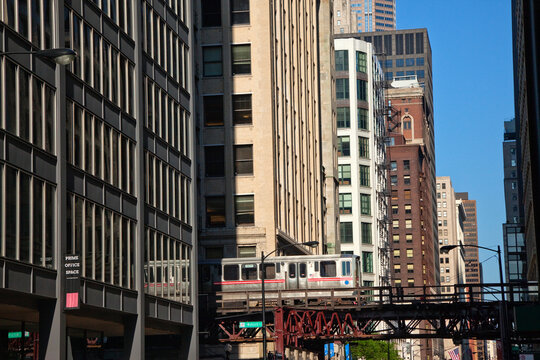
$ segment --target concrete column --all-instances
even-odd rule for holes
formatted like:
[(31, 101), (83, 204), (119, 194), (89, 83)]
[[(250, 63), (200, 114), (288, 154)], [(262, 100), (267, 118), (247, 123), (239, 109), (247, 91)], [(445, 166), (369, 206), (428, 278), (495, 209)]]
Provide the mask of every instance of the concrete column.
[(54, 301), (40, 303), (39, 310), (39, 358), (48, 360), (65, 359), (65, 340), (66, 336), (65, 327), (65, 317), (61, 307), (61, 302), (59, 299)]

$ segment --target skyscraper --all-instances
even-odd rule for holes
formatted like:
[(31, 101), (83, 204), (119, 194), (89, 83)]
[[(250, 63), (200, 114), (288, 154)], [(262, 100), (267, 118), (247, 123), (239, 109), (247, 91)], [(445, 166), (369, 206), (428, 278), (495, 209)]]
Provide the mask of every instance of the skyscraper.
[(518, 137), (518, 164), (520, 165), (522, 181), (523, 221), (528, 265), (527, 276), (528, 280), (539, 281), (539, 276), (538, 258), (540, 254), (537, 250), (539, 246), (540, 220), (540, 144), (539, 140), (540, 136), (540, 64), (538, 58), (538, 39), (540, 35), (540, 7), (537, 1), (531, 0), (512, 0), (513, 47), (514, 63), (514, 90), (516, 125)]
[(337, 111), (338, 149), (339, 197), (341, 253), (357, 254), (361, 257), (363, 286), (386, 286), (390, 285), (388, 232), (387, 215), (388, 207), (386, 193), (386, 153), (384, 141), (385, 130), (383, 81), (381, 69), (371, 44), (352, 38), (335, 40), (336, 91)]
[[(238, 0), (233, 1), (206, 0), (197, 2), (197, 71), (199, 100), (196, 106), (200, 114), (198, 125), (200, 163), (199, 170), (199, 247), (201, 259), (213, 259), (260, 256), (276, 250), (283, 255), (331, 252), (336, 248), (335, 238), (326, 238), (325, 215), (337, 226), (336, 212), (328, 212), (326, 206), (338, 205), (324, 196), (336, 196), (336, 190), (324, 188), (325, 184), (336, 187), (334, 165), (330, 159), (323, 171), (323, 131), (335, 131), (332, 114), (332, 82), (330, 24), (330, 1), (319, 1), (316, 6), (303, 7), (302, 1), (279, 2)], [(257, 344), (243, 344), (233, 350), (254, 358), (261, 357)], [(335, 155), (332, 134), (328, 135), (325, 140), (325, 154)], [(301, 243), (319, 241), (318, 249), (306, 249)], [(329, 71), (321, 78), (318, 70), (325, 68)], [(326, 91), (320, 91), (323, 83)]]
[[(469, 245), (478, 246), (477, 210), (476, 204), (476, 200), (469, 200), (467, 192), (456, 192), (456, 198), (462, 200), (466, 215), (466, 219), (464, 223), (464, 235), (465, 245)], [(466, 268), (466, 283), (478, 284), (482, 282), (479, 265), (479, 252), (477, 248), (473, 247), (464, 247), (465, 254)]]
[[(195, 174), (191, 42), (191, 1), (168, 1), (164, 3), (122, 1), (5, 1), (0, 4), (1, 51), (15, 52), (64, 47), (74, 48), (79, 55), (70, 66), (59, 66), (48, 60), (23, 54), (0, 56), (2, 109), (0, 119), (0, 221), (1, 261), (6, 281), (1, 284), (0, 322), (5, 340), (8, 332), (29, 332), (34, 350), (47, 359), (85, 358), (90, 350), (100, 357), (114, 357), (121, 352), (125, 358), (138, 359), (147, 357), (178, 358), (179, 354), (191, 359), (197, 359), (196, 300), (193, 278), (196, 249), (193, 179)], [(11, 358), (11, 348), (7, 341), (1, 341), (0, 358)]]
[[(437, 286), (439, 282), (439, 265), (437, 231), (437, 216), (435, 184), (434, 155), (429, 146), (431, 140), (426, 110), (425, 90), (414, 80), (396, 80), (386, 94), (386, 101), (389, 107), (387, 111), (388, 144), (389, 172), (389, 184), (391, 200), (391, 227), (390, 231), (393, 248), (392, 258), (393, 278), (393, 286), (403, 286), (405, 294), (419, 291), (413, 286)], [(433, 357), (433, 354), (441, 351), (439, 342), (430, 340), (422, 340), (421, 358)], [(430, 325), (423, 322), (418, 327), (417, 332), (429, 331)]]
[(334, 11), (335, 15), (334, 24), (334, 34), (343, 33), (368, 32), (396, 30), (396, 0), (336, 0), (334, 3)]
[[(522, 221), (522, 209), (520, 201), (521, 191), (521, 177), (519, 172), (518, 159), (518, 146), (516, 138), (515, 118), (504, 123), (505, 129), (503, 147), (504, 183), (505, 204), (506, 212), (506, 221), (503, 225), (503, 237), (506, 281), (521, 283), (527, 280), (527, 256)], [(519, 300), (523, 294), (516, 294), (516, 300)]]

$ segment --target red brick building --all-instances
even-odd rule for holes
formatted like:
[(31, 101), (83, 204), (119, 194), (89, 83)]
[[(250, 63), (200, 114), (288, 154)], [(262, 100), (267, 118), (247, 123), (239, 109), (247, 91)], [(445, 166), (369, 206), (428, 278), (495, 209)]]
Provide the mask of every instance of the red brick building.
[[(432, 109), (428, 108), (424, 95), (424, 89), (413, 79), (393, 82), (397, 87), (388, 90), (386, 96), (389, 112), (387, 127), (389, 131), (390, 145), (387, 149), (390, 162), (389, 179), (391, 217), (390, 234), (392, 241), (392, 253), (393, 285), (403, 287), (405, 294), (418, 293), (420, 299), (423, 286), (437, 286), (439, 282), (439, 271), (435, 177), (435, 169)], [(433, 359), (433, 354), (440, 353), (442, 345), (436, 340), (421, 340), (421, 358), (428, 360)], [(417, 330), (421, 333), (430, 329), (429, 323), (421, 323)]]

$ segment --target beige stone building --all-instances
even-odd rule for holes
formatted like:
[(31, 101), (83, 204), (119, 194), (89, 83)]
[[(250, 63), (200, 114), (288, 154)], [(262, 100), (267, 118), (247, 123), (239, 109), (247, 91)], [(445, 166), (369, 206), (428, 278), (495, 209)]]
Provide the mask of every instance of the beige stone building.
[[(450, 177), (446, 176), (440, 176), (436, 178), (437, 200), (437, 217), (439, 236), (439, 246), (464, 244), (464, 238), (463, 223), (466, 218), (462, 200), (456, 199), (454, 189)], [(464, 253), (461, 248), (457, 248), (447, 254), (440, 253), (440, 275), (441, 295), (450, 294), (454, 294), (454, 285), (461, 285), (466, 283)], [(451, 339), (444, 339), (444, 359), (450, 359), (448, 352), (456, 347)], [(461, 346), (460, 353), (462, 353)]]
[[(199, 259), (213, 259), (260, 256), (286, 246), (279, 253), (286, 255), (311, 253), (316, 254), (339, 251), (337, 240), (337, 165), (335, 115), (333, 108), (333, 58), (331, 0), (314, 1), (310, 0), (279, 1), (259, 0), (202, 0), (196, 4), (196, 75), (198, 126), (199, 249)], [(246, 344), (232, 351), (243, 359), (262, 356), (260, 344)], [(314, 249), (303, 247), (302, 243), (318, 240), (319, 246)]]
[(396, 0), (334, 0), (334, 33), (350, 33), (396, 30)]
[[(197, 11), (198, 31), (197, 68), (199, 156), (199, 204), (200, 258), (246, 257), (259, 255), (289, 244), (298, 244), (287, 249), (288, 254), (308, 252), (300, 243), (319, 240), (319, 248), (311, 251), (321, 254), (326, 243), (324, 213), (325, 181), (322, 163), (321, 116), (323, 112), (333, 132), (331, 91), (322, 94), (318, 69), (327, 67), (324, 87), (331, 88), (330, 45), (319, 48), (319, 32), (327, 33), (330, 26), (330, 6), (328, 2), (319, 8), (311, 1), (275, 2), (257, 1), (257, 6), (248, 0), (227, 1), (207, 0), (198, 3)], [(325, 169), (330, 178), (326, 185), (329, 195), (336, 192), (331, 189), (335, 182), (334, 165), (328, 165)], [(317, 8), (328, 23), (319, 27)], [(331, 195), (325, 197), (329, 205), (334, 203)], [(320, 49), (326, 56), (323, 62), (319, 59)]]

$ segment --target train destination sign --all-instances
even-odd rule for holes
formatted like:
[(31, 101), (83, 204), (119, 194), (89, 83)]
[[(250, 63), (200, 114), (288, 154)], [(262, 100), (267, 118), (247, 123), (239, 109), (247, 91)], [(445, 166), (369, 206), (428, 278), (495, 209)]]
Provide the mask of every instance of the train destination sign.
[(262, 327), (262, 321), (252, 321), (250, 322), (240, 322), (239, 325), (240, 328), (257, 328)]

